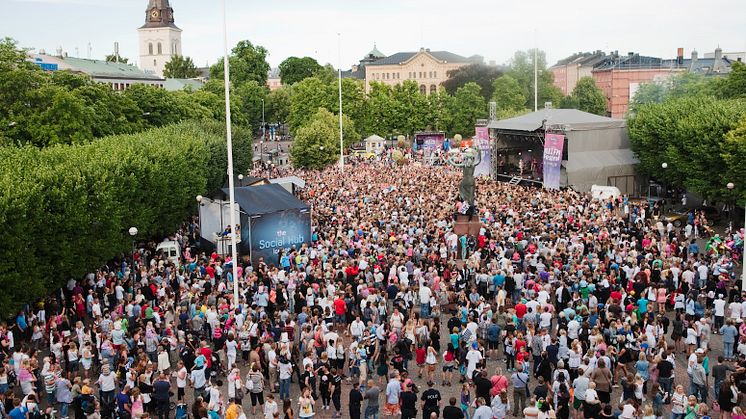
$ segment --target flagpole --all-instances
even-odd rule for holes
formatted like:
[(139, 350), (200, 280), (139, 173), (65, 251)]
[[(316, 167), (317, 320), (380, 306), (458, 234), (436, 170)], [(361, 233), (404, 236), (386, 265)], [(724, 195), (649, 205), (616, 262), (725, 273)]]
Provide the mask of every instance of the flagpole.
[(229, 64), (227, 35), (226, 0), (223, 0), (222, 4), (223, 8), (224, 63), (224, 80), (225, 98), (226, 118), (227, 164), (227, 168), (229, 183), (229, 205), (230, 209), (232, 265), (233, 285), (233, 293), (234, 307), (238, 306), (239, 291), (238, 290), (238, 258), (236, 234), (236, 222), (234, 172), (233, 161), (231, 122), (229, 71)]
[(343, 139), (342, 98), (342, 89), (341, 66), (341, 35), (342, 34), (338, 33), (338, 84), (339, 106), (339, 125), (340, 139), (339, 137), (340, 145), (340, 163), (339, 163), (341, 171), (344, 172), (344, 152)]

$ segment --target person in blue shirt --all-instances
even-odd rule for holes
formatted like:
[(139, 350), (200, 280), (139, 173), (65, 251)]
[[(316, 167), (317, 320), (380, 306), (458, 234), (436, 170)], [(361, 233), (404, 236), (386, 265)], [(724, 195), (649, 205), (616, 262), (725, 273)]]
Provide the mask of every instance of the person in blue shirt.
[(697, 243), (696, 244), (696, 240), (692, 239), (688, 247), (688, 250), (689, 254), (696, 256), (699, 254), (700, 250), (700, 249)]
[(640, 314), (641, 315), (645, 314), (647, 311), (649, 301), (643, 296), (641, 296), (641, 298), (637, 300), (638, 310)]

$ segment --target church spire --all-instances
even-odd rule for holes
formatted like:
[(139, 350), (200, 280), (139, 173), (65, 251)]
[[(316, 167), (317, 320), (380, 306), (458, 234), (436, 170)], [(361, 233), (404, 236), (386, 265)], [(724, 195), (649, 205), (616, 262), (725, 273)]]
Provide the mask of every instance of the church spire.
[(174, 22), (173, 8), (169, 5), (169, 0), (149, 0), (146, 12), (145, 24), (140, 28), (151, 28), (170, 27), (177, 28)]

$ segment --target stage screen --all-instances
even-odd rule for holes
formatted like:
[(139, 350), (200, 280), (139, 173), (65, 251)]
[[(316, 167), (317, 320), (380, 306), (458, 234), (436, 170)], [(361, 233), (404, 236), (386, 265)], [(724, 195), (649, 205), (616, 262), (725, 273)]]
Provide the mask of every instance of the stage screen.
[(242, 231), (242, 238), (250, 242), (251, 264), (257, 264), (261, 256), (266, 264), (279, 266), (279, 254), (282, 249), (290, 249), (294, 244), (297, 249), (304, 243), (311, 245), (311, 215), (308, 209), (293, 209), (273, 213), (251, 216), (248, 231)]
[(418, 149), (429, 150), (431, 151), (439, 149), (442, 150), (444, 146), (445, 138), (445, 134), (441, 132), (442, 133), (415, 133), (415, 141)]

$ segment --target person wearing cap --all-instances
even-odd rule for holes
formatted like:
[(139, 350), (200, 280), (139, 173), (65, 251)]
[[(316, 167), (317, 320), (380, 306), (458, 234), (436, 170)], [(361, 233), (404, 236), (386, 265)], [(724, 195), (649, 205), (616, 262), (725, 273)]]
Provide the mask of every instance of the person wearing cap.
[(420, 398), (422, 402), (423, 419), (429, 419), (432, 413), (434, 413), (439, 417), (440, 411), (440, 404), (442, 399), (440, 393), (437, 389), (433, 388), (434, 382), (429, 380), (427, 383), (428, 388), (422, 394)]

